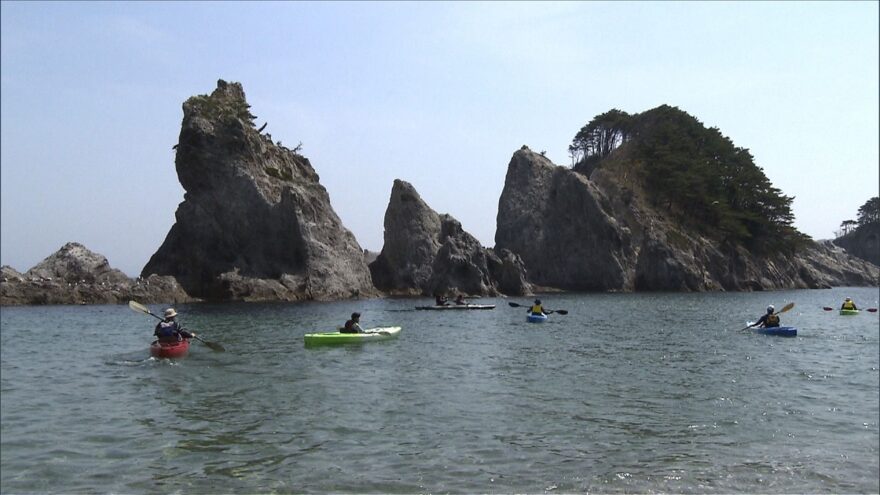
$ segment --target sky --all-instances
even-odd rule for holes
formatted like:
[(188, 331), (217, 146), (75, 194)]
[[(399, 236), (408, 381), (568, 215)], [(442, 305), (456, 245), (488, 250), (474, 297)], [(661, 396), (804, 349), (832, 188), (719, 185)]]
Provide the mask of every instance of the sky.
[(300, 144), (328, 192), (334, 210), (364, 249), (382, 249), (384, 216), (394, 179), (409, 181), (433, 210), (451, 215), (486, 246), (493, 247), (498, 204), (510, 158), (523, 145), (542, 152), (557, 165), (571, 166), (568, 147), (577, 131), (597, 115), (614, 108), (636, 114), (664, 104), (677, 107), (730, 138), (736, 146), (748, 148), (773, 185), (794, 198), (795, 227), (816, 239), (833, 238), (843, 220), (856, 219), (858, 208), (879, 192), (878, 2), (232, 2), (1, 2), (0, 14), (0, 262), (23, 273), (71, 241), (81, 243), (130, 276), (137, 276), (169, 232), (184, 194), (175, 172), (174, 153), (182, 119), (182, 103), (191, 96), (212, 93), (219, 79), (242, 83), (257, 124), (290, 149)]

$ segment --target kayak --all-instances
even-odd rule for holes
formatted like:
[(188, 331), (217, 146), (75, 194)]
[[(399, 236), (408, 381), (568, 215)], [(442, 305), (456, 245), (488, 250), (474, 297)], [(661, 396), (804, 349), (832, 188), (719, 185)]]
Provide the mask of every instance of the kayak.
[(416, 306), (415, 309), (418, 310), (485, 310), (494, 309), (496, 305), (485, 305), (473, 304), (457, 305), (449, 304), (451, 305), (437, 306)]
[(858, 315), (860, 311), (861, 310), (844, 309), (839, 310), (839, 315)]
[(754, 331), (761, 334), (770, 335), (789, 337), (797, 337), (797, 329), (794, 327), (768, 327), (766, 328), (755, 328)]
[(350, 343), (361, 343), (386, 340), (396, 338), (401, 331), (401, 327), (381, 327), (364, 330), (364, 333), (342, 333), (338, 332), (312, 333), (304, 335), (304, 342), (306, 346), (347, 344)]
[(159, 358), (177, 358), (185, 356), (188, 351), (190, 343), (188, 339), (185, 339), (177, 342), (165, 343), (153, 342), (150, 347), (150, 353), (152, 357)]
[(542, 314), (538, 315), (529, 313), (527, 316), (527, 320), (528, 322), (537, 323), (545, 322), (548, 318), (547, 314)]

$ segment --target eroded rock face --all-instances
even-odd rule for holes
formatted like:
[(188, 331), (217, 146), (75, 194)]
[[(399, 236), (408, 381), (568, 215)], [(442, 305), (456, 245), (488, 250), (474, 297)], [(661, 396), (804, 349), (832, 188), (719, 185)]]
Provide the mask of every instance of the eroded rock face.
[(78, 243), (69, 243), (23, 274), (7, 266), (2, 267), (2, 279), (0, 283), (0, 305), (81, 304), (119, 304), (134, 300), (146, 303), (176, 303), (191, 302), (196, 300), (188, 295), (172, 277), (151, 276), (147, 279), (132, 280), (122, 272), (109, 266), (108, 260), (102, 255), (95, 253)]
[(425, 203), (410, 183), (395, 179), (384, 223), (385, 227), (383, 250), (370, 267), (375, 286), (388, 294), (405, 295), (463, 294), (476, 295), (496, 295), (500, 293), (520, 295), (532, 292), (526, 281), (522, 261), (512, 252), (504, 252), (501, 258), (491, 250), (482, 247), (478, 240), (463, 230), (461, 224), (451, 216), (438, 214)]
[(617, 222), (603, 193), (586, 178), (568, 169), (554, 165), (545, 157), (524, 148), (514, 153), (509, 165), (504, 187), (499, 201), (495, 250), (507, 250), (520, 256), (528, 270), (529, 280), (539, 285), (572, 290), (621, 290), (632, 286), (631, 275), (625, 268), (632, 253), (628, 230)]
[(742, 291), (793, 288), (819, 288), (850, 285), (866, 286), (877, 285), (880, 274), (876, 266), (848, 255), (832, 246), (814, 243), (793, 256), (759, 256), (740, 246), (722, 245), (687, 230), (653, 209), (631, 177), (619, 171), (595, 170), (589, 178), (572, 170), (554, 165), (544, 157), (525, 147), (513, 154), (499, 204), (496, 250), (506, 249), (520, 255), (527, 268), (530, 282), (543, 286), (572, 290), (625, 291), (704, 291), (719, 290)]
[(201, 298), (215, 300), (324, 300), (376, 295), (362, 251), (351, 232), (345, 228), (331, 206), (329, 196), (307, 158), (295, 151), (274, 143), (269, 135), (258, 133), (240, 84), (220, 80), (214, 93), (190, 98), (183, 105), (184, 117), (177, 147), (176, 166), (179, 179), (186, 193), (176, 213), (176, 221), (162, 245), (142, 270), (143, 277), (153, 274), (174, 276), (189, 293)]

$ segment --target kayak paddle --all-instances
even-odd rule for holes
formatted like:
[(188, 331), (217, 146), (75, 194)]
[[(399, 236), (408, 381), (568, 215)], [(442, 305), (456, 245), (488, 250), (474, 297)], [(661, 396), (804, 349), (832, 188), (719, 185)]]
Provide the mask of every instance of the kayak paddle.
[[(131, 300), (129, 304), (130, 309), (140, 313), (147, 314), (156, 318), (164, 322), (163, 318), (154, 314), (146, 307), (135, 301)], [(225, 352), (225, 348), (221, 345), (217, 343), (211, 342), (206, 341), (195, 335), (192, 337), (201, 342), (213, 350), (219, 352)]]
[[(780, 311), (773, 313), (776, 314), (781, 314), (788, 311), (794, 307), (794, 303), (792, 302), (785, 305)], [(740, 330), (740, 331), (744, 331), (749, 329), (750, 328), (754, 325), (750, 325), (746, 327)]]
[[(553, 310), (545, 309), (544, 312), (546, 314), (557, 313), (563, 315), (567, 315), (569, 311), (565, 310)], [(529, 308), (532, 306), (528, 305), (521, 305), (517, 303), (513, 302), (508, 302), (508, 304), (512, 307), (525, 307)]]
[[(878, 308), (868, 308), (864, 311), (875, 313), (873, 312), (878, 312)], [(835, 308), (828, 307), (824, 307), (822, 308), (826, 311), (831, 311)]]

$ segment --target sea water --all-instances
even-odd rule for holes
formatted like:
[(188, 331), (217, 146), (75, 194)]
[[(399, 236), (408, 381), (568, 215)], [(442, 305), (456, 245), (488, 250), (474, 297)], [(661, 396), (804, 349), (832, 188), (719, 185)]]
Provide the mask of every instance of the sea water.
[[(508, 493), (513, 492), (860, 493), (880, 491), (878, 415), (880, 352), (877, 312), (845, 317), (822, 307), (838, 307), (847, 295), (863, 308), (878, 306), (878, 288), (843, 288), (753, 293), (543, 294), (544, 307), (569, 311), (540, 324), (526, 323), (525, 298), (482, 298), (473, 302), (498, 305), (494, 310), (414, 311), (415, 306), (433, 304), (429, 299), (378, 299), (327, 303), (197, 304), (178, 306), (181, 322), (204, 339), (226, 347), (220, 353), (194, 341), (188, 357), (174, 361), (150, 359), (148, 349), (155, 320), (125, 306), (3, 307), (0, 311), (2, 341), (0, 483), (1, 493)], [(322, 348), (305, 348), (304, 333), (335, 330), (356, 310), (364, 327), (400, 326), (404, 329), (395, 340)], [(774, 337), (739, 331), (773, 304), (778, 308), (795, 301), (795, 308), (782, 315), (782, 325), (798, 327), (797, 338)]]

